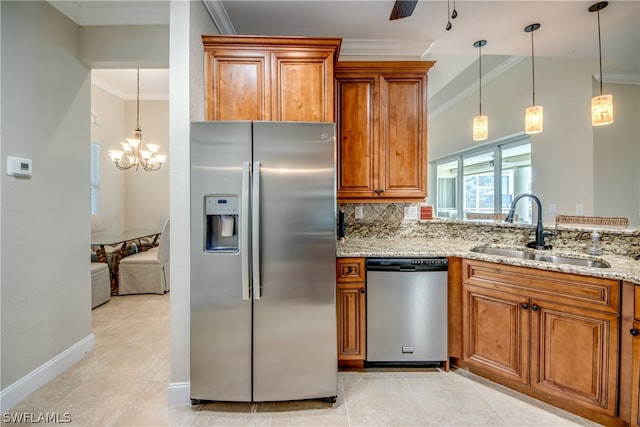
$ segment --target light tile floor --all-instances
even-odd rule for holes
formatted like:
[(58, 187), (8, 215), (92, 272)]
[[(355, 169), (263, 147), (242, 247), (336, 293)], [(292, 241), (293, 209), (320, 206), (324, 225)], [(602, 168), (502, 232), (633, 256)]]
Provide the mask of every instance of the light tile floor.
[(96, 350), (83, 360), (34, 393), (9, 412), (16, 413), (69, 413), (73, 426), (367, 426), (591, 426), (596, 424), (488, 382), (460, 370), (447, 373), (432, 369), (382, 371), (375, 368), (364, 372), (339, 372), (338, 400), (334, 405), (317, 401), (265, 403), (210, 403), (194, 406), (168, 407), (167, 394), (170, 367), (169, 338), (169, 294), (161, 295), (135, 295), (116, 297), (106, 304), (93, 310), (93, 331), (96, 337)]

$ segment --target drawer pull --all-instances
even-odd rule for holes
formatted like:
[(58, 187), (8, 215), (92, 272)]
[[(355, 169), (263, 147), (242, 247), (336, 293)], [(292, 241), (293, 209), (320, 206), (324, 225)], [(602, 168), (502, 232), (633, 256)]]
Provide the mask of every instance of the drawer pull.
[(640, 329), (630, 329), (630, 331), (629, 331), (632, 336), (639, 336), (640, 334)]

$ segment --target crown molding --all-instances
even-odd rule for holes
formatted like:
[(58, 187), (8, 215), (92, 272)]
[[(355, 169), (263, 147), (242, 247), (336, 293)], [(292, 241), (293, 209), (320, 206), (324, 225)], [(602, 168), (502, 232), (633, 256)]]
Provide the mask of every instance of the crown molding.
[(236, 31), (223, 5), (221, 0), (202, 0), (205, 7), (207, 11), (221, 35), (235, 35)]
[(91, 84), (122, 100), (126, 100), (126, 94), (122, 91), (121, 91), (106, 83), (92, 76)]
[(395, 40), (373, 39), (343, 39), (340, 51), (340, 57), (355, 56), (393, 56), (416, 57), (416, 59), (420, 59), (429, 52), (435, 41), (427, 40)]
[[(623, 84), (636, 85), (640, 85), (640, 74), (632, 73), (602, 73), (602, 79), (603, 83)], [(593, 76), (596, 81), (600, 81), (601, 75), (598, 73), (593, 75)]]

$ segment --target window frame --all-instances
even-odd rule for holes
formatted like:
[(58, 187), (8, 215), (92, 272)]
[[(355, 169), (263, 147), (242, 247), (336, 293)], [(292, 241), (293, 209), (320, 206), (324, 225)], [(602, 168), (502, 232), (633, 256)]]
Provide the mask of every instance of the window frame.
[(463, 210), (464, 204), (464, 160), (485, 154), (492, 153), (493, 157), (494, 205), (494, 212), (502, 212), (504, 207), (502, 205), (502, 174), (503, 162), (502, 155), (503, 151), (516, 147), (524, 145), (532, 146), (530, 136), (523, 133), (520, 133), (503, 138), (478, 146), (469, 148), (447, 156), (439, 158), (430, 162), (430, 166), (435, 173), (435, 182), (433, 199), (434, 203), (434, 212), (436, 216), (439, 209), (438, 202), (438, 166), (442, 164), (457, 162), (457, 169), (455, 210), (456, 214), (454, 218), (459, 219), (465, 219)]

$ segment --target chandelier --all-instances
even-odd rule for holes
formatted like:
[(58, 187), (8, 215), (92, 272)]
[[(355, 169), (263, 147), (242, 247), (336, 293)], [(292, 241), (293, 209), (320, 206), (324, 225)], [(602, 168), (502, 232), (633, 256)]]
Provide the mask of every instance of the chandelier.
[(133, 132), (133, 138), (127, 138), (126, 141), (121, 143), (123, 150), (110, 150), (109, 154), (116, 167), (121, 170), (127, 170), (134, 167), (137, 171), (141, 166), (144, 171), (154, 171), (159, 170), (168, 156), (157, 154), (160, 145), (147, 143), (143, 139), (143, 135), (139, 123), (140, 100), (139, 99), (139, 68), (137, 71), (137, 104), (136, 127)]

